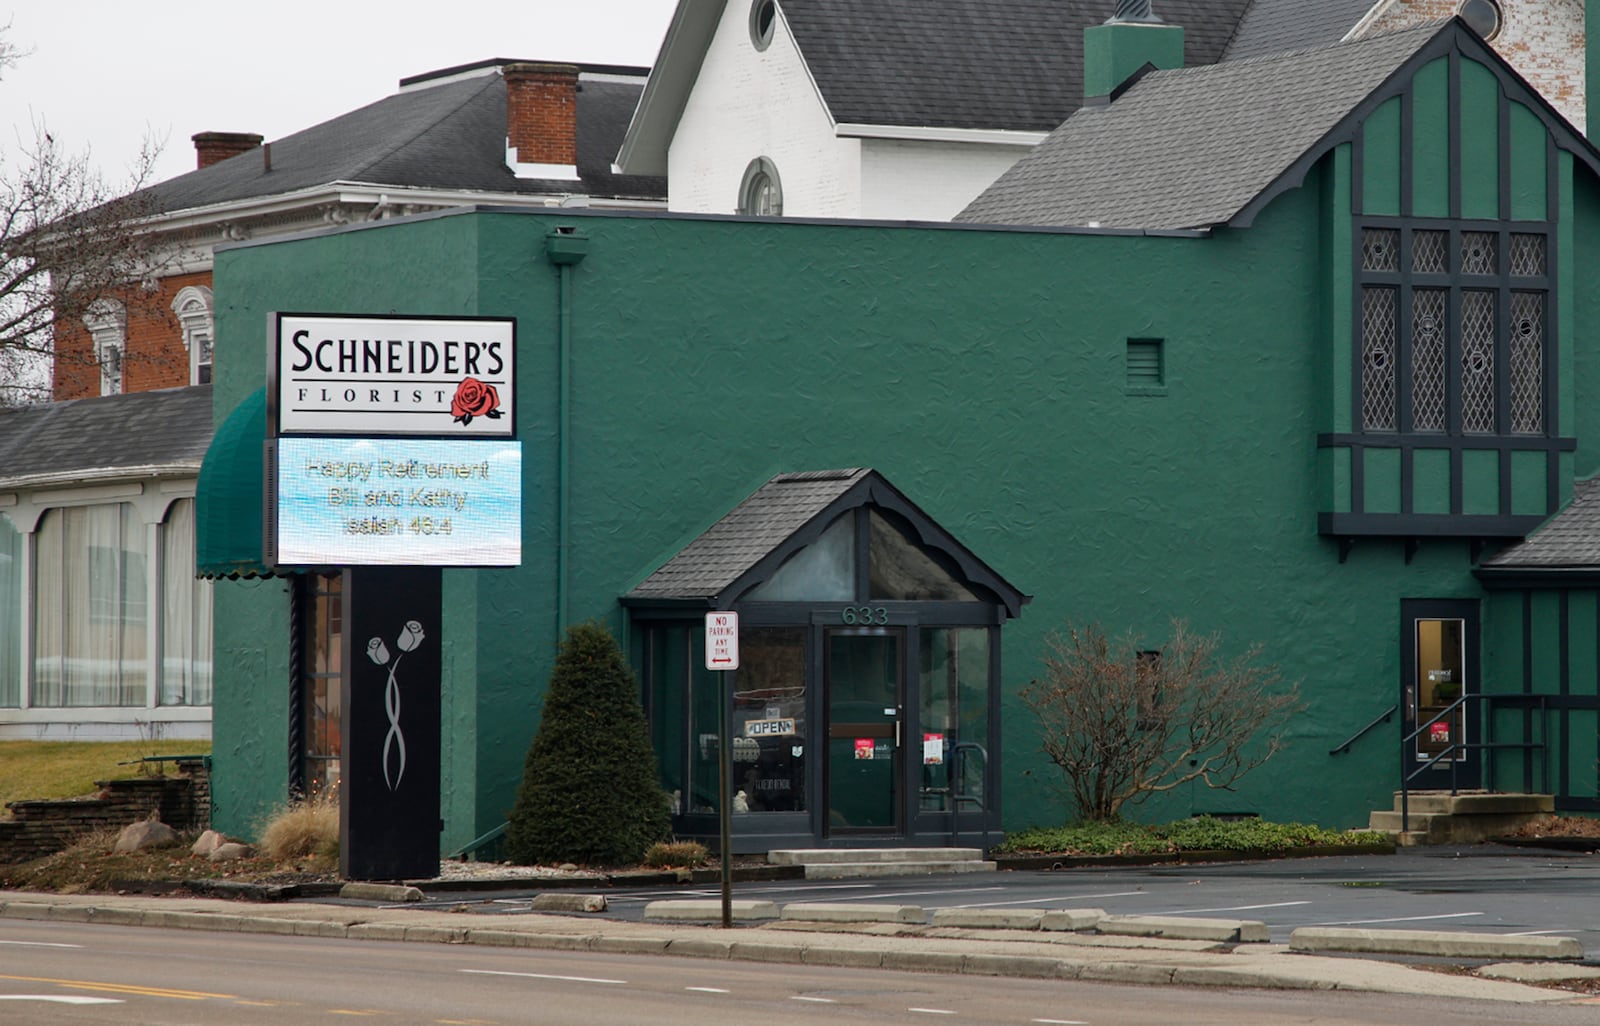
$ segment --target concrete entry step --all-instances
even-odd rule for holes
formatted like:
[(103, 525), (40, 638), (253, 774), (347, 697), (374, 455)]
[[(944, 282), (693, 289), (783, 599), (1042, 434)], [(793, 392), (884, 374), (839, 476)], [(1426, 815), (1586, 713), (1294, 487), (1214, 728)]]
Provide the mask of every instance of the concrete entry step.
[[(1441, 791), (1416, 791), (1409, 794), (1409, 808), (1411, 813), (1463, 815), (1530, 813), (1552, 813), (1554, 809), (1553, 795), (1526, 793), (1499, 793), (1479, 791), (1464, 791), (1453, 794)], [(1394, 792), (1393, 812), (1402, 812), (1403, 797), (1401, 792)]]
[(1401, 794), (1396, 791), (1393, 810), (1374, 811), (1370, 816), (1369, 829), (1389, 834), (1401, 845), (1474, 843), (1512, 832), (1553, 812), (1553, 796), (1545, 794), (1497, 793), (1478, 791), (1449, 792), (1425, 791), (1409, 793), (1409, 820), (1401, 814)]
[(995, 863), (984, 860), (980, 848), (844, 848), (840, 849), (790, 849), (768, 851), (768, 863), (790, 866), (803, 866), (806, 879), (839, 879), (958, 873), (991, 872), (997, 868)]

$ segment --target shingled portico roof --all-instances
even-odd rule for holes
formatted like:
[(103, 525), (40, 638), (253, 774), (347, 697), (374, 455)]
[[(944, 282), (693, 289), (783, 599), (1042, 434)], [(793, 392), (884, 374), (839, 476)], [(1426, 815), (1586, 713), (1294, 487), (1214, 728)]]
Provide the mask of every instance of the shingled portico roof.
[(952, 560), (969, 581), (994, 594), (1014, 618), (1029, 598), (999, 576), (879, 474), (870, 468), (841, 469), (781, 474), (772, 478), (644, 579), (621, 600), (629, 607), (684, 605), (709, 609), (728, 608), (743, 594), (766, 579), (793, 554), (811, 543), (844, 511), (868, 504), (893, 510), (909, 523), (924, 544)]
[(1487, 582), (1502, 578), (1525, 579), (1530, 576), (1582, 574), (1600, 578), (1600, 478), (1576, 482), (1572, 502), (1542, 525), (1525, 539), (1484, 560), (1476, 573)]
[(1248, 226), (1261, 208), (1282, 192), (1298, 186), (1315, 162), (1336, 145), (1354, 139), (1369, 111), (1404, 87), (1419, 67), (1454, 50), (1498, 71), (1510, 96), (1542, 114), (1558, 144), (1600, 173), (1600, 154), (1458, 18), (1445, 22), (1317, 48), (1193, 68), (1148, 72), (1108, 105), (1083, 108), (996, 181), (954, 220), (962, 223), (1160, 230), (1204, 229), (1219, 225)]

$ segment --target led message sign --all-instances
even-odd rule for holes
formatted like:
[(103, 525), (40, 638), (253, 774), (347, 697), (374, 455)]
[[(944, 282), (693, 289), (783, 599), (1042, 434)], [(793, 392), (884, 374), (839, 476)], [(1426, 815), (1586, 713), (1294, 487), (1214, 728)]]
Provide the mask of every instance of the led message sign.
[(515, 437), (515, 320), (506, 318), (453, 319), (280, 313), (272, 316), (268, 395), (277, 435), (330, 434), (362, 436), (425, 435), (444, 437)]
[(276, 508), (266, 527), (269, 562), (286, 567), (389, 565), (440, 566), (518, 566), (521, 558), (521, 442), (507, 439), (454, 439), (283, 437), (270, 444), (268, 478), (276, 484)]

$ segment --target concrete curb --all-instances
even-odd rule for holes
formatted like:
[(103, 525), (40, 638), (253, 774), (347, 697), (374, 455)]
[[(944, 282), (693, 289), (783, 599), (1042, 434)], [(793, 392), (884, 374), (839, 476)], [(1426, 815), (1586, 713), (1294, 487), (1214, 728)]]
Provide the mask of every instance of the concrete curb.
[[(713, 899), (681, 899), (677, 900), (661, 900), (648, 903), (644, 910), (644, 919), (649, 920), (702, 923), (721, 922), (723, 914), (722, 901)], [(780, 918), (778, 907), (774, 902), (762, 900), (733, 900), (729, 903), (731, 916), (734, 921), (745, 922)]]
[(925, 910), (921, 906), (905, 905), (805, 902), (784, 904), (780, 918), (790, 921), (846, 923), (900, 923), (923, 924), (927, 918)]
[(1105, 916), (1099, 920), (1096, 928), (1100, 933), (1114, 935), (1160, 937), (1176, 939), (1247, 943), (1264, 943), (1270, 940), (1268, 928), (1263, 922), (1184, 917), (1136, 916)]
[(595, 913), (607, 911), (608, 906), (606, 898), (598, 894), (582, 894), (551, 893), (537, 895), (528, 903), (532, 912), (564, 912)]
[[(252, 914), (240, 914), (236, 904), (213, 899), (169, 899), (99, 896), (95, 898), (30, 895), (10, 902), (0, 891), (0, 918), (142, 926), (296, 936), (477, 945), (542, 950), (671, 955), (716, 959), (1050, 979), (1079, 979), (1122, 983), (1241, 987), (1338, 989), (1437, 996), (1457, 996), (1526, 1003), (1572, 1001), (1578, 995), (1509, 981), (1445, 975), (1406, 965), (1355, 958), (1291, 954), (1281, 946), (1209, 946), (1202, 942), (997, 930), (989, 937), (928, 935), (926, 927), (906, 927), (910, 934), (883, 933), (901, 924), (822, 924), (808, 933), (792, 922), (755, 923), (732, 931), (686, 921), (633, 923), (541, 915), (491, 918), (482, 928), (471, 926), (471, 917), (424, 907), (355, 908), (340, 905), (262, 906)], [(777, 913), (771, 902), (743, 902), (753, 912)], [(697, 903), (715, 908), (720, 918), (720, 900)]]
[(1301, 927), (1291, 933), (1289, 949), (1301, 952), (1340, 952), (1406, 954), (1469, 958), (1557, 960), (1580, 960), (1585, 957), (1581, 944), (1574, 938), (1542, 936), (1503, 936), (1487, 934), (1410, 930), (1374, 930), (1322, 927)]
[(374, 901), (391, 903), (416, 902), (423, 900), (423, 892), (414, 886), (359, 882), (351, 882), (343, 885), (338, 893), (340, 897), (349, 900)]

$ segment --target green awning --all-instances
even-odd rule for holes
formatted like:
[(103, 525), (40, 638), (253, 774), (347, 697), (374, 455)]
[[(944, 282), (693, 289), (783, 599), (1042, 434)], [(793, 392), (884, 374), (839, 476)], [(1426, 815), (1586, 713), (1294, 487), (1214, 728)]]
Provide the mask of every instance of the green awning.
[(250, 577), (271, 575), (272, 571), (263, 565), (263, 466), (266, 429), (266, 393), (264, 387), (250, 394), (215, 430), (199, 474), (196, 497), (198, 575), (205, 577)]

